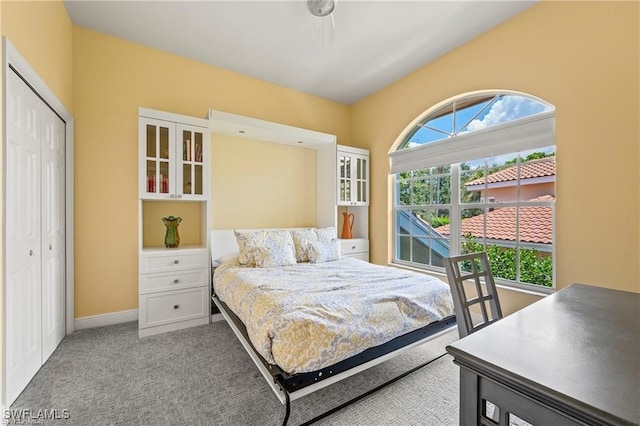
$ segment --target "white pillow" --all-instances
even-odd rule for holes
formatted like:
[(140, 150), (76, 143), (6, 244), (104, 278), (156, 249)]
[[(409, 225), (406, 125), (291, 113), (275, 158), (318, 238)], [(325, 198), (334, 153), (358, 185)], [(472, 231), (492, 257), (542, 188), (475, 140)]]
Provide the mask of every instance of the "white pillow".
[(320, 240), (329, 240), (336, 239), (337, 237), (337, 233), (335, 228), (333, 227), (328, 227), (326, 228), (319, 228), (315, 230), (318, 238)]
[(236, 238), (240, 251), (239, 250), (238, 260), (241, 265), (263, 267), (283, 266), (296, 264), (295, 250), (293, 240), (291, 235), (288, 231), (280, 230), (268, 231), (244, 232), (235, 231)]
[(238, 260), (240, 265), (255, 266), (255, 259), (254, 250), (261, 238), (264, 238), (264, 231), (251, 232), (247, 231), (242, 232), (238, 231), (234, 231), (239, 249)]
[(309, 250), (312, 245), (318, 241), (318, 237), (316, 231), (313, 229), (298, 229), (290, 231), (294, 244), (297, 262), (309, 262)]
[(309, 260), (313, 263), (319, 263), (339, 260), (341, 257), (341, 246), (339, 241), (336, 237), (332, 239), (321, 239), (312, 245), (309, 250)]

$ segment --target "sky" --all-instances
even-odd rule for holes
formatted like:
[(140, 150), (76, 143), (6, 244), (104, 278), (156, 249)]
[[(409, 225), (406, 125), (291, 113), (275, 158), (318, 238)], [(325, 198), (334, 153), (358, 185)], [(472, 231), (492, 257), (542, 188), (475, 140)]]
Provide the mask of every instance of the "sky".
[(491, 100), (465, 108), (455, 113), (455, 130), (453, 125), (454, 117), (451, 113), (427, 122), (426, 125), (439, 131), (423, 128), (417, 131), (411, 138), (407, 147), (411, 147), (421, 145), (470, 131), (479, 130), (539, 113), (551, 110), (551, 107), (532, 99), (516, 95), (502, 95)]

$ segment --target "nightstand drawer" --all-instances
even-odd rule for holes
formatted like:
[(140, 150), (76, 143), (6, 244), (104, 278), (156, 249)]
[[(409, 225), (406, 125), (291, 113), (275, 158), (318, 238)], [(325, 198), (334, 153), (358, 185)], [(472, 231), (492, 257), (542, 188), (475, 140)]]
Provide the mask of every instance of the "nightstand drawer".
[(341, 246), (341, 250), (342, 254), (347, 256), (351, 254), (369, 252), (369, 239), (348, 239), (350, 240), (340, 239)]
[(139, 272), (142, 274), (160, 272), (168, 272), (187, 269), (194, 269), (205, 268), (208, 266), (209, 258), (207, 248), (202, 249), (196, 249), (168, 251), (141, 253), (139, 261)]
[(208, 300), (208, 287), (196, 288), (198, 289), (140, 295), (139, 307), (140, 311), (139, 316), (139, 327), (143, 328), (162, 325), (182, 321), (190, 320), (208, 316), (209, 305)]
[(204, 286), (208, 284), (208, 268), (189, 271), (183, 271), (172, 273), (166, 273), (144, 274), (139, 276), (139, 293), (143, 294), (156, 292), (177, 290)]
[(369, 262), (369, 252), (364, 252), (362, 253), (356, 253), (352, 254), (344, 255), (343, 256), (362, 260), (368, 262)]

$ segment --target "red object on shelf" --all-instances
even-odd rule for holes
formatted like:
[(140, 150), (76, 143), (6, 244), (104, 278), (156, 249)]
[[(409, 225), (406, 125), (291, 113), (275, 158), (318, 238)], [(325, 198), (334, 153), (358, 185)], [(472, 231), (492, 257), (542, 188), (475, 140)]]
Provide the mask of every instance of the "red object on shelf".
[(150, 193), (154, 193), (156, 190), (155, 179), (155, 175), (151, 175), (147, 176), (147, 191)]
[(168, 179), (166, 175), (161, 175), (161, 193), (168, 193)]

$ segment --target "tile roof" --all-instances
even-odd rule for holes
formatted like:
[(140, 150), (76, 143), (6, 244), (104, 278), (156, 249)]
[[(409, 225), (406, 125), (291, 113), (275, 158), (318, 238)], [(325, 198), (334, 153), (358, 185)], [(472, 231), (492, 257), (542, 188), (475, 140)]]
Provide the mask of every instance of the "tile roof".
[[(499, 240), (516, 241), (516, 207), (503, 207), (489, 212), (485, 215), (481, 214), (461, 221), (461, 235), (470, 233), (475, 237), (482, 237), (484, 232), (484, 220), (486, 216), (486, 238)], [(520, 207), (520, 218), (519, 223), (520, 227), (519, 240), (523, 242), (551, 244), (553, 235), (552, 207), (540, 206)], [(446, 225), (434, 229), (442, 235), (447, 237), (450, 233), (450, 226)], [(555, 198), (549, 195), (545, 195), (529, 201), (551, 201)]]
[[(520, 164), (520, 179), (528, 179), (555, 175), (555, 157), (549, 157), (543, 160), (533, 160), (529, 162)], [(495, 183), (513, 181), (517, 180), (518, 176), (518, 166), (515, 165), (488, 175), (486, 180), (488, 184)], [(479, 178), (466, 183), (465, 186), (484, 184), (485, 180), (484, 178)]]

